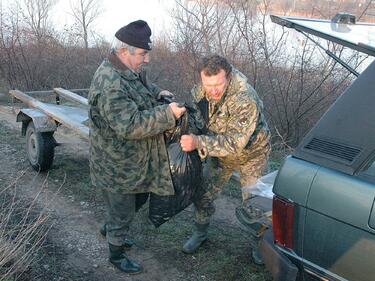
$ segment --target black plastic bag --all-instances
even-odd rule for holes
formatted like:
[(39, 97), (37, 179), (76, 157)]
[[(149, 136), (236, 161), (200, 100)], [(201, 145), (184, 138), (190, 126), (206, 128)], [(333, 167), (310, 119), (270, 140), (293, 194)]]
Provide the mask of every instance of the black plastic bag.
[(149, 193), (139, 193), (135, 194), (135, 211), (138, 212), (143, 206), (147, 201), (149, 197)]
[(169, 196), (162, 196), (152, 193), (150, 194), (149, 211), (149, 218), (154, 225), (158, 227), (183, 210), (190, 205), (195, 194), (202, 182), (202, 164), (197, 151), (187, 152), (182, 151), (179, 141), (181, 135), (188, 134), (188, 128), (189, 120), (188, 113), (186, 113), (177, 121), (177, 125), (174, 130), (166, 133), (166, 141), (173, 184), (175, 191), (175, 195)]

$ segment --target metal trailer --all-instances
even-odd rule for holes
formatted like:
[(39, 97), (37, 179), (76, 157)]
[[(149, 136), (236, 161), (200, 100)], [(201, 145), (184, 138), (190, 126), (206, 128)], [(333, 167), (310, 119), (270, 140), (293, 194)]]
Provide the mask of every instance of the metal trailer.
[[(17, 90), (10, 90), (9, 93), (14, 99), (22, 101), (29, 108), (21, 108), (17, 114), (17, 122), (22, 122), (21, 134), (26, 137), (26, 151), (28, 160), (33, 168), (38, 171), (44, 171), (49, 169), (53, 163), (55, 147), (59, 145), (53, 136), (58, 126), (63, 125), (71, 129), (84, 139), (88, 140), (89, 136), (89, 128), (86, 123), (88, 120), (88, 102), (86, 98), (74, 93), (79, 92), (87, 91), (87, 89), (68, 90), (61, 88), (55, 88), (50, 91), (24, 92)], [(55, 95), (55, 104), (51, 103), (43, 102), (32, 96), (42, 96)], [(73, 103), (73, 106), (61, 104), (61, 97)]]

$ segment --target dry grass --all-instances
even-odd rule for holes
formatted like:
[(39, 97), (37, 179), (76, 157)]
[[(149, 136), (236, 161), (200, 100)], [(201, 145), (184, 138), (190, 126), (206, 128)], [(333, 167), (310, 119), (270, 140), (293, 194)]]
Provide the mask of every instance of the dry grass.
[(45, 208), (41, 210), (37, 203), (43, 187), (31, 202), (23, 199), (18, 195), (17, 182), (21, 181), (26, 171), (23, 171), (13, 182), (0, 191), (0, 281), (11, 280), (17, 280), (28, 270), (38, 256), (36, 253), (43, 243), (51, 226), (48, 222), (49, 215)]

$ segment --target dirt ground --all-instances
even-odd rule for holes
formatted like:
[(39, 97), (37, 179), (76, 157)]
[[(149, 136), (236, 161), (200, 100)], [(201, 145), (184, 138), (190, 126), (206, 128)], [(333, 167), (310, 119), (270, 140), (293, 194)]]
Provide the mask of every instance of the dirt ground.
[(143, 274), (131, 276), (117, 270), (107, 261), (107, 243), (98, 231), (105, 215), (104, 207), (100, 199), (99, 193), (90, 187), (88, 165), (88, 143), (67, 129), (59, 128), (55, 134), (55, 139), (63, 145), (57, 147), (53, 167), (48, 173), (36, 173), (28, 164), (24, 147), (24, 138), (20, 133), (21, 124), (15, 122), (15, 112), (7, 103), (7, 99), (0, 96), (0, 133), (5, 134), (0, 143), (0, 186), (6, 186), (22, 173), (25, 173), (17, 182), (16, 186), (20, 195), (31, 200), (39, 193), (38, 204), (50, 213), (52, 226), (44, 246), (40, 251), (42, 256), (28, 273), (28, 280), (69, 280), (76, 281), (123, 280), (146, 281), (211, 280), (215, 281), (226, 280), (272, 280), (264, 268), (252, 264), (249, 254), (249, 236), (239, 225), (234, 214), (235, 207), (240, 203), (240, 199), (222, 195), (216, 202), (217, 209), (210, 231), (210, 239), (195, 255), (184, 255), (180, 250), (181, 245), (191, 232), (192, 220), (192, 208), (190, 207), (158, 229), (153, 228), (147, 221), (147, 209), (143, 208), (136, 217), (132, 231), (138, 246), (132, 248), (128, 254), (144, 266)]

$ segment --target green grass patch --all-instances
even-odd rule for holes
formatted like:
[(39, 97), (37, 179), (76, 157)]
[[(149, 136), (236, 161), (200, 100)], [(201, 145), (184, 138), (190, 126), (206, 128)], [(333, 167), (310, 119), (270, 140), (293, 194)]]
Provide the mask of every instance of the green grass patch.
[[(55, 147), (55, 155), (53, 164), (49, 171), (43, 172), (40, 174), (43, 176), (48, 176), (48, 187), (52, 190), (61, 189), (62, 192), (67, 195), (73, 195), (81, 200), (95, 201), (98, 197), (97, 191), (91, 186), (88, 158), (83, 156), (76, 156), (73, 152), (69, 152), (67, 148)], [(26, 140), (25, 136), (22, 136), (20, 129), (19, 131), (9, 127), (6, 122), (0, 120), (0, 138), (1, 152), (18, 163), (19, 170), (32, 169), (28, 162), (26, 154)]]
[(87, 157), (79, 157), (72, 154), (61, 152), (56, 152), (54, 163), (52, 167), (49, 172), (49, 176), (52, 181), (54, 181), (54, 185), (57, 187), (63, 183), (62, 191), (68, 195), (73, 195), (81, 200), (95, 201), (97, 197), (97, 191), (91, 184), (89, 167), (89, 163)]
[(138, 213), (131, 229), (131, 234), (139, 244), (155, 254), (157, 258), (163, 265), (176, 267), (180, 271), (193, 278), (188, 280), (217, 281), (225, 281), (229, 280), (244, 281), (254, 280), (255, 281), (269, 281), (271, 278), (264, 268), (252, 264), (250, 256), (251, 248), (250, 235), (238, 227), (215, 222), (210, 225), (209, 232), (209, 238), (196, 253), (191, 255), (185, 254), (181, 251), (182, 245), (189, 237), (193, 230), (193, 212), (189, 209), (182, 212), (176, 216), (171, 220), (156, 228), (149, 224), (147, 220), (147, 204)]

